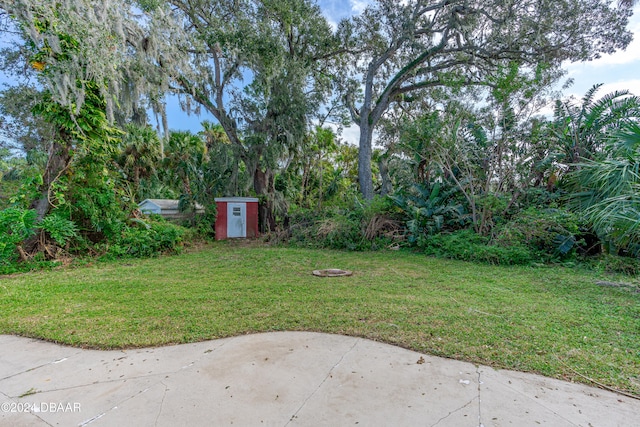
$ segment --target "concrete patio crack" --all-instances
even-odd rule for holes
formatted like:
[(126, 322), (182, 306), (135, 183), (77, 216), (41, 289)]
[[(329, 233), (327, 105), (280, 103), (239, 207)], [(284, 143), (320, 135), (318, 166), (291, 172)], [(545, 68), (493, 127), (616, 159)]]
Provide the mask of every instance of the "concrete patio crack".
[[(203, 355), (187, 364), (178, 368), (166, 371), (150, 373), (123, 378), (101, 380), (89, 383), (79, 384), (47, 390), (35, 390), (34, 394), (43, 394), (61, 391), (65, 391), (80, 388), (93, 386), (99, 384), (108, 384), (141, 379), (145, 379), (157, 377), (165, 378), (168, 375), (178, 374), (182, 371), (194, 366), (199, 362), (204, 359)], [(17, 373), (2, 379), (0, 379), (0, 382), (18, 375), (58, 362), (57, 360), (46, 364)], [(215, 352), (227, 343), (224, 343), (216, 348), (206, 352), (206, 354)], [(12, 398), (19, 397), (17, 396), (13, 396)]]
[[(218, 346), (205, 352), (205, 355), (196, 358), (189, 363), (177, 369), (171, 371), (155, 373), (127, 378), (128, 379), (133, 379), (150, 377), (156, 375), (174, 374), (180, 371), (191, 367), (206, 357), (211, 353), (215, 353), (225, 346), (230, 340), (222, 343)], [(37, 370), (50, 365), (55, 365), (83, 353), (81, 350), (68, 356), (62, 357), (53, 361), (41, 364), (12, 374), (4, 377), (0, 378), (0, 382), (19, 376), (23, 374)], [(48, 392), (51, 391), (65, 390), (95, 384), (91, 383), (89, 384), (83, 384), (60, 389), (48, 390)], [(98, 383), (108, 383), (117, 381), (121, 379), (112, 380), (101, 381)], [(127, 355), (125, 349), (121, 352)]]
[(358, 338), (351, 347), (346, 351), (343, 354), (340, 358), (329, 370), (325, 377), (315, 389), (304, 401), (300, 406), (294, 413), (290, 418), (285, 425), (285, 427), (289, 425), (296, 417), (297, 415), (307, 403), (318, 391), (323, 385), (331, 375), (335, 368), (339, 366), (344, 358), (356, 347), (360, 340)]
[(480, 367), (476, 365), (476, 372), (478, 376), (478, 384), (477, 388), (478, 392), (477, 399), (478, 397), (478, 426), (480, 427), (484, 427), (483, 423), (482, 422), (482, 405), (481, 388), (482, 384)]
[[(44, 394), (57, 392), (61, 391), (65, 391), (98, 385), (105, 384), (109, 384), (134, 380), (151, 378), (160, 376), (160, 377), (164, 378), (168, 375), (175, 374), (185, 368), (180, 368), (179, 370), (156, 373), (137, 376), (124, 378), (120, 378), (81, 384), (65, 387), (56, 388), (48, 390), (36, 390), (31, 394)], [(17, 398), (20, 396), (9, 396), (12, 398)]]
[[(15, 373), (2, 378), (0, 378), (0, 382), (26, 373), (34, 371), (47, 366), (59, 363), (62, 361), (69, 359), (70, 355), (69, 357), (65, 357), (51, 362), (44, 363), (40, 365), (18, 372)], [(74, 354), (72, 355), (74, 356), (80, 353), (79, 352)]]
[(445, 416), (439, 419), (436, 423), (431, 425), (430, 427), (434, 427), (441, 423), (443, 421), (450, 417), (452, 415), (462, 410), (467, 407), (473, 403), (473, 401), (477, 399), (477, 397), (475, 397), (472, 399), (464, 405), (452, 411), (451, 411)]
[(161, 384), (165, 387), (164, 391), (160, 404), (157, 416), (156, 417), (154, 425), (157, 426), (160, 415), (161, 415), (163, 406), (168, 389), (167, 385), (163, 382), (161, 380), (160, 384)]
[(123, 399), (115, 405), (103, 412), (82, 422), (77, 426), (84, 427), (96, 421), (106, 415), (110, 412), (116, 409), (123, 404), (131, 400), (148, 391), (151, 388), (146, 388), (138, 392), (133, 395)]
[[(171, 375), (178, 374), (183, 371), (194, 366), (206, 356), (201, 356), (184, 366), (168, 371), (136, 376), (124, 379), (120, 378), (114, 380), (100, 381), (96, 383), (87, 384), (42, 392), (40, 393), (45, 393), (76, 388), (85, 387), (97, 384), (101, 384), (126, 381), (131, 380), (158, 377), (167, 378)], [(84, 427), (96, 421), (126, 402), (135, 398), (143, 393), (147, 392), (150, 388), (160, 384), (164, 387), (164, 391), (158, 414), (155, 423), (157, 425), (166, 395), (168, 388), (162, 379), (156, 382), (153, 382), (146, 388), (133, 395), (122, 400), (117, 404), (109, 409), (82, 422), (79, 426)], [(209, 351), (205, 352), (205, 354), (214, 353), (226, 344), (226, 342), (221, 345)]]

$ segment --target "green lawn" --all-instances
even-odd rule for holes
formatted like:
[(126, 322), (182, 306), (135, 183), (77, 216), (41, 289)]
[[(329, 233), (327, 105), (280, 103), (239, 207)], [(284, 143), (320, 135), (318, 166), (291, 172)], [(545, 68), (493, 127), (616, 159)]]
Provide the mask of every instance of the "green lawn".
[[(585, 271), (557, 268), (494, 267), (429, 258), (405, 252), (352, 253), (320, 250), (261, 247), (218, 243), (197, 252), (170, 257), (110, 263), (0, 278), (0, 333), (25, 335), (78, 346), (101, 348), (120, 348), (190, 342), (261, 331), (302, 330), (361, 336), (436, 355), (585, 382), (585, 376), (612, 387), (640, 394), (640, 295), (627, 288), (602, 287), (595, 284), (598, 277)], [(339, 268), (355, 271), (351, 278), (318, 278), (311, 275), (312, 269)]]

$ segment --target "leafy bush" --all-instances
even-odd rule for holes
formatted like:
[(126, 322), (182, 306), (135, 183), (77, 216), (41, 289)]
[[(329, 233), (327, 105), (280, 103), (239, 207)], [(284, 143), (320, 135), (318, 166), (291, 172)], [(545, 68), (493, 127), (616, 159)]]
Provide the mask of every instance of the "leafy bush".
[[(8, 208), (0, 212), (0, 265), (9, 266), (13, 265), (16, 271), (24, 271), (29, 270), (38, 265), (47, 266), (46, 258), (54, 258), (57, 251), (50, 252), (46, 255), (37, 250), (41, 247), (51, 248), (47, 239), (40, 239), (36, 242), (31, 241), (27, 247), (22, 247), (25, 241), (37, 233), (42, 233), (46, 233), (59, 246), (64, 246), (72, 240), (79, 238), (77, 226), (71, 221), (62, 217), (56, 213), (52, 213), (43, 219), (40, 223), (36, 223), (37, 215), (36, 211), (19, 208)], [(19, 267), (15, 265), (18, 258), (18, 248), (22, 248), (25, 266)], [(45, 234), (40, 236), (45, 238)], [(10, 271), (5, 268), (5, 272)]]
[(301, 210), (291, 214), (289, 220), (288, 240), (290, 244), (301, 246), (353, 250), (369, 250), (389, 246), (401, 233), (401, 223), (396, 218), (398, 214), (397, 209), (389, 198), (377, 198), (366, 205), (358, 202), (349, 209), (337, 208), (327, 208), (321, 211)]
[(326, 209), (321, 211), (302, 210), (292, 213), (289, 218), (290, 226), (288, 232), (288, 243), (297, 246), (356, 250), (361, 250), (365, 248), (364, 239), (361, 229), (360, 218), (350, 210), (336, 209)]
[(48, 232), (51, 238), (60, 246), (64, 246), (73, 239), (78, 238), (78, 228), (74, 222), (64, 218), (54, 212), (44, 218), (39, 225), (44, 231)]
[(531, 263), (534, 259), (534, 256), (528, 248), (521, 245), (516, 245), (505, 247), (489, 244), (489, 239), (476, 233), (472, 230), (467, 229), (458, 231), (451, 233), (442, 233), (431, 236), (424, 235), (419, 238), (417, 243), (419, 247), (423, 249), (425, 254), (454, 259), (468, 261), (487, 263), (495, 265), (522, 265)]
[(363, 250), (366, 246), (364, 237), (361, 231), (360, 218), (357, 218), (357, 215), (347, 215), (338, 215), (321, 220), (316, 224), (315, 233), (319, 244), (323, 247), (336, 249), (359, 250)]
[(217, 207), (215, 201), (205, 206), (205, 212), (201, 214), (188, 215), (188, 218), (178, 222), (178, 224), (190, 230), (195, 235), (199, 236), (199, 238), (204, 240), (211, 239), (215, 236), (215, 224), (217, 217)]
[(406, 221), (407, 235), (409, 243), (416, 244), (418, 239), (424, 235), (432, 235), (440, 232), (444, 229), (460, 227), (465, 221), (465, 207), (454, 199), (458, 189), (443, 189), (439, 182), (432, 185), (416, 184), (394, 196), (390, 198), (404, 215)]
[(592, 268), (599, 271), (604, 271), (608, 273), (620, 273), (632, 276), (636, 276), (640, 275), (640, 259), (636, 257), (626, 257), (608, 254), (603, 254), (601, 255), (587, 260), (588, 265)]
[(561, 189), (554, 191), (550, 191), (543, 187), (528, 187), (523, 190), (518, 203), (513, 206), (518, 206), (533, 207), (543, 209), (558, 205), (565, 194)]
[[(639, 194), (640, 186), (640, 125), (631, 121), (624, 124), (612, 133), (604, 145), (604, 150), (593, 159), (582, 163), (568, 174), (565, 183), (569, 191), (566, 198), (568, 207), (573, 211), (582, 216), (610, 253), (629, 251), (634, 251), (633, 246), (640, 245), (640, 198)], [(635, 117), (637, 117), (639, 98), (630, 97), (625, 100), (634, 104)]]
[(0, 211), (0, 265), (8, 265), (16, 261), (18, 257), (16, 250), (19, 244), (30, 236), (34, 234), (34, 227), (37, 214), (34, 210), (29, 210), (18, 208), (9, 208), (4, 210)]
[(126, 257), (146, 257), (169, 252), (179, 252), (182, 241), (186, 231), (183, 227), (167, 222), (151, 222), (147, 223), (139, 220), (132, 226), (128, 226), (123, 229), (122, 234), (109, 245), (106, 256), (115, 258)]
[(4, 235), (10, 236), (18, 241), (25, 239), (34, 233), (34, 227), (37, 214), (34, 210), (29, 210), (18, 208), (8, 208), (0, 212), (0, 232)]
[(119, 234), (126, 219), (126, 212), (128, 211), (120, 199), (121, 195), (107, 175), (91, 177), (92, 181), (90, 186), (83, 188), (78, 185), (73, 185), (73, 191), (69, 191), (67, 202), (59, 209), (64, 216), (74, 218), (81, 228), (102, 236), (110, 241)]
[(578, 217), (570, 212), (560, 209), (537, 209), (532, 207), (519, 213), (501, 228), (493, 242), (502, 247), (521, 246), (526, 247), (535, 252), (541, 261), (549, 261), (555, 259), (566, 259), (574, 256), (578, 247), (581, 243), (580, 238), (580, 226)]

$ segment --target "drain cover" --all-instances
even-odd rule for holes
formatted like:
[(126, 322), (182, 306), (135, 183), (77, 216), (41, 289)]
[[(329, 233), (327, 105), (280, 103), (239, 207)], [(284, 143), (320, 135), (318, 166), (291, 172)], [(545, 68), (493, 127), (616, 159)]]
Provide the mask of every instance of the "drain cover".
[(352, 272), (350, 271), (338, 269), (325, 269), (321, 270), (314, 270), (312, 274), (316, 276), (323, 277), (332, 277), (351, 276)]

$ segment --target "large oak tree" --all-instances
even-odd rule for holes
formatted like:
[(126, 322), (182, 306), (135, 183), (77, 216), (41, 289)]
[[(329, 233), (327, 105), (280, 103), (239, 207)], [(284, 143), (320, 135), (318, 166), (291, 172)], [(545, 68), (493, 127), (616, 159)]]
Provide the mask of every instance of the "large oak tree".
[(396, 0), (377, 0), (361, 14), (342, 24), (340, 30), (345, 44), (359, 52), (351, 68), (352, 82), (346, 85), (346, 99), (353, 121), (360, 127), (359, 152), (359, 181), (362, 195), (369, 200), (374, 194), (371, 165), (373, 130), (392, 103), (400, 102), (416, 92), (439, 86), (487, 85), (491, 75), (509, 62), (534, 67), (540, 64), (546, 64), (550, 72), (556, 71), (564, 60), (579, 61), (591, 60), (602, 54), (625, 48), (631, 40), (631, 34), (625, 29), (631, 12), (627, 4), (617, 7), (608, 0), (409, 0), (400, 3)]

